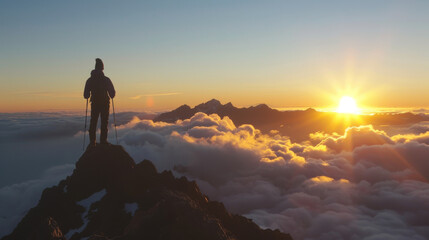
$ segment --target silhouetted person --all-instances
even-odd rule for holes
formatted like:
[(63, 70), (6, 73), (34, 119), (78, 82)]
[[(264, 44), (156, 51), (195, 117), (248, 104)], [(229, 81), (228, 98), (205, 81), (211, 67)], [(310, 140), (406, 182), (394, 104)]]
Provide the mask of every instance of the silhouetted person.
[(89, 146), (96, 146), (96, 133), (98, 118), (100, 114), (101, 117), (101, 125), (100, 144), (108, 144), (107, 140), (108, 126), (108, 122), (110, 106), (110, 98), (115, 98), (115, 90), (113, 85), (110, 79), (103, 74), (104, 67), (103, 63), (101, 59), (97, 58), (96, 60), (95, 69), (91, 71), (91, 76), (86, 82), (84, 93), (84, 98), (87, 99), (90, 97), (91, 105), (91, 117), (89, 131), (89, 135), (90, 141)]

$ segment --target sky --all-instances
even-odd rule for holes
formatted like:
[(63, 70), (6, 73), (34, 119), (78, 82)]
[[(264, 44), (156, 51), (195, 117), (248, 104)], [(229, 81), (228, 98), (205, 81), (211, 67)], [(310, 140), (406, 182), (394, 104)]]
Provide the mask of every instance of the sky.
[[(249, 217), (262, 227), (275, 228), (291, 233), (295, 239), (389, 239), (429, 239), (429, 228), (427, 221), (429, 197), (428, 186), (429, 122), (424, 122), (402, 126), (385, 126), (382, 130), (372, 126), (353, 127), (336, 134), (317, 132), (308, 136), (308, 142), (295, 142), (274, 132), (263, 134), (252, 125), (237, 126), (227, 117), (198, 113), (190, 119), (170, 124), (152, 122), (153, 112), (170, 110), (184, 104), (193, 106), (216, 97), (223, 103), (231, 102), (236, 106), (248, 106), (263, 103), (279, 108), (329, 108), (336, 105), (344, 94), (355, 98), (359, 106), (371, 108), (429, 108), (427, 93), (429, 89), (429, 1), (423, 1), (223, 1), (18, 1), (0, 0), (0, 237), (10, 232), (30, 208), (36, 205), (42, 191), (72, 173), (75, 164), (82, 152), (84, 109), (83, 89), (97, 58), (103, 59), (106, 74), (113, 82), (117, 91), (115, 103), (119, 142), (137, 162), (146, 159), (152, 160), (159, 170), (171, 170), (178, 176), (182, 175), (194, 180), (211, 199), (223, 202), (229, 211)], [(109, 141), (115, 143), (114, 131), (110, 128)], [(129, 110), (143, 112), (139, 114), (124, 112)]]
[(85, 101), (82, 96), (84, 84), (94, 66), (96, 57), (103, 59), (107, 76), (111, 78), (117, 91), (115, 106), (118, 111), (161, 111), (175, 108), (183, 104), (195, 105), (213, 98), (239, 106), (247, 106), (264, 103), (277, 108), (298, 107), (330, 107), (337, 104), (341, 96), (349, 95), (355, 98), (360, 106), (393, 108), (398, 107), (429, 107), (427, 95), (429, 71), (429, 18), (427, 1), (302, 1), (298, 2), (278, 1), (36, 1), (5, 1), (0, 1), (0, 112), (75, 111), (84, 111)]

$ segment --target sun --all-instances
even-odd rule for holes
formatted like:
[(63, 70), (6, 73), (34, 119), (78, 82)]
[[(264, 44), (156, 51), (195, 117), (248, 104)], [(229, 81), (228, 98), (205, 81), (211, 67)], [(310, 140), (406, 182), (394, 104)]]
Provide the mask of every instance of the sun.
[(341, 97), (339, 105), (336, 111), (336, 112), (341, 113), (355, 114), (359, 114), (359, 109), (357, 106), (356, 102), (352, 97), (348, 96), (344, 96), (342, 97)]

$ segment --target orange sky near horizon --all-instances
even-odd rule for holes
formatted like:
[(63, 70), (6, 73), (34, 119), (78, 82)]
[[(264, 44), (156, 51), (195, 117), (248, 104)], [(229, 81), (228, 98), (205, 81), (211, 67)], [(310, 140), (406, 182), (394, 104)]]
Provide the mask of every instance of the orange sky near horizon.
[[(359, 75), (354, 67), (345, 66), (337, 71), (343, 71), (339, 73), (332, 71), (314, 71), (315, 77), (308, 73), (303, 80), (291, 81), (285, 70), (282, 74), (275, 75), (268, 73), (266, 79), (262, 76), (247, 83), (241, 79), (247, 79), (251, 76), (244, 74), (241, 78), (237, 76), (233, 79), (226, 74), (222, 77), (229, 80), (218, 81), (215, 83), (195, 81), (189, 82), (180, 79), (187, 77), (175, 75), (178, 79), (175, 83), (168, 76), (160, 80), (148, 81), (153, 76), (125, 75), (117, 68), (110, 74), (108, 61), (105, 61), (106, 68), (105, 72), (112, 80), (118, 93), (115, 99), (116, 111), (143, 111), (154, 112), (174, 109), (183, 104), (187, 104), (191, 107), (214, 98), (220, 100), (223, 104), (230, 102), (239, 107), (246, 107), (264, 103), (274, 108), (306, 108), (311, 107), (319, 109), (327, 108), (332, 109), (337, 107), (342, 96), (350, 96), (354, 98), (360, 108), (368, 109), (379, 108), (424, 108), (429, 106), (429, 100), (426, 96), (426, 90), (429, 86), (416, 89), (405, 84), (398, 84), (394, 87), (382, 83), (387, 80), (376, 82), (381, 76), (372, 76), (368, 73)], [(53, 83), (48, 87), (40, 87), (31, 91), (13, 91), (1, 90), (0, 103), (0, 112), (75, 111), (84, 111), (85, 103), (83, 96), (83, 89), (87, 76), (76, 72), (70, 74), (66, 81), (56, 83), (54, 77), (46, 82)], [(92, 68), (90, 59), (88, 65), (80, 72), (89, 72)], [(163, 82), (168, 81), (168, 86), (157, 84), (157, 81)], [(36, 83), (31, 83), (23, 89), (29, 89)], [(305, 85), (300, 82), (309, 82), (309, 85)], [(401, 82), (394, 78), (393, 82)], [(320, 80), (305, 80), (309, 78)], [(399, 86), (402, 91), (397, 91)], [(73, 78), (73, 74), (78, 75)]]
[(422, 2), (389, 1), (385, 3), (368, 1), (358, 3), (338, 1), (288, 4), (274, 1), (270, 4), (250, 0), (245, 4), (232, 3), (207, 3), (188, 1), (163, 5), (155, 2), (143, 2), (126, 5), (115, 1), (107, 1), (103, 6), (93, 3), (68, 3), (32, 4), (27, 9), (14, 2), (1, 5), (0, 12), (2, 19), (0, 53), (0, 112), (75, 111), (85, 111), (85, 101), (82, 96), (83, 87), (98, 56), (104, 60), (105, 74), (110, 77), (117, 91), (115, 106), (117, 111), (161, 111), (173, 109), (183, 104), (193, 106), (214, 98), (224, 103), (231, 102), (236, 106), (245, 107), (263, 103), (275, 108), (336, 108), (342, 96), (352, 96), (360, 108), (429, 108), (427, 93), (429, 89), (429, 51), (424, 51), (429, 41), (429, 16), (425, 10), (429, 4)]

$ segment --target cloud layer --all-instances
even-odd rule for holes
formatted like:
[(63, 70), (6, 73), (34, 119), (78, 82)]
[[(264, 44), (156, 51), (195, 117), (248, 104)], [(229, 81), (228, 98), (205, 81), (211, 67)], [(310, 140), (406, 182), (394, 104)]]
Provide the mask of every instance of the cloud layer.
[(75, 164), (64, 164), (64, 165), (53, 167), (48, 169), (42, 174), (41, 178), (7, 186), (0, 188), (0, 237), (11, 232), (25, 215), (30, 208), (34, 207), (37, 203), (43, 190), (47, 187), (56, 185), (61, 180), (72, 173)]
[[(41, 195), (43, 189), (56, 184), (70, 174), (74, 167), (74, 164), (82, 153), (84, 116), (74, 113), (59, 112), (57, 113), (0, 113), (0, 238), (11, 232), (28, 210), (36, 205)], [(116, 114), (117, 123), (127, 123), (136, 115), (142, 118), (151, 118), (154, 114), (125, 112)], [(110, 134), (110, 141), (114, 140), (114, 135)]]
[[(250, 125), (237, 126), (227, 117), (198, 113), (191, 118), (171, 124), (136, 118), (130, 120), (133, 113), (126, 113), (120, 121), (127, 124), (118, 127), (119, 140), (136, 161), (152, 160), (159, 170), (173, 170), (178, 175), (184, 175), (197, 181), (201, 189), (212, 199), (222, 201), (230, 211), (250, 217), (262, 227), (278, 228), (282, 231), (291, 233), (295, 239), (429, 239), (429, 224), (426, 219), (429, 213), (429, 145), (428, 122), (406, 127), (389, 126), (382, 130), (369, 126), (351, 127), (343, 134), (313, 133), (304, 143), (295, 143), (273, 131), (269, 134), (264, 134)], [(39, 145), (62, 149), (71, 146), (77, 147), (75, 151), (61, 151), (53, 156), (56, 162), (45, 163), (44, 170), (56, 166), (58, 171), (42, 171), (40, 179), (2, 187), (0, 191), (3, 206), (8, 206), (22, 197), (18, 192), (24, 192), (29, 200), (17, 207), (15, 212), (11, 208), (3, 214), (0, 236), (7, 234), (27, 209), (36, 204), (42, 189), (69, 174), (72, 164), (80, 153), (82, 134), (81, 129), (82, 117), (61, 116), (47, 121), (40, 125), (40, 121), (25, 117), (20, 121), (0, 121), (0, 128), (6, 129), (1, 133), (15, 142), (37, 143), (33, 136), (38, 134), (37, 130), (56, 129), (53, 134), (43, 133), (45, 143)], [(3, 156), (13, 158), (13, 153), (6, 152), (9, 147), (0, 142)], [(47, 155), (38, 153), (30, 161), (42, 162)], [(23, 126), (36, 129), (29, 136)], [(57, 159), (74, 159), (63, 163)], [(50, 151), (46, 148), (40, 151)]]
[[(237, 126), (227, 117), (222, 119), (218, 116), (198, 113), (191, 118), (171, 124), (135, 119), (120, 128), (121, 142), (138, 162), (144, 158), (153, 160), (159, 169), (174, 169), (177, 174), (184, 175), (196, 180), (204, 192), (213, 199), (222, 201), (230, 211), (248, 216), (263, 227), (278, 228), (293, 235), (295, 239), (427, 239), (429, 235), (429, 224), (425, 218), (429, 213), (429, 158), (428, 133), (408, 134), (389, 136), (386, 132), (366, 126), (348, 128), (343, 135), (329, 135), (322, 133), (314, 133), (310, 141), (303, 143), (293, 143), (286, 137), (275, 134), (265, 135), (250, 125)], [(411, 126), (409, 132), (414, 132), (417, 126)]]

